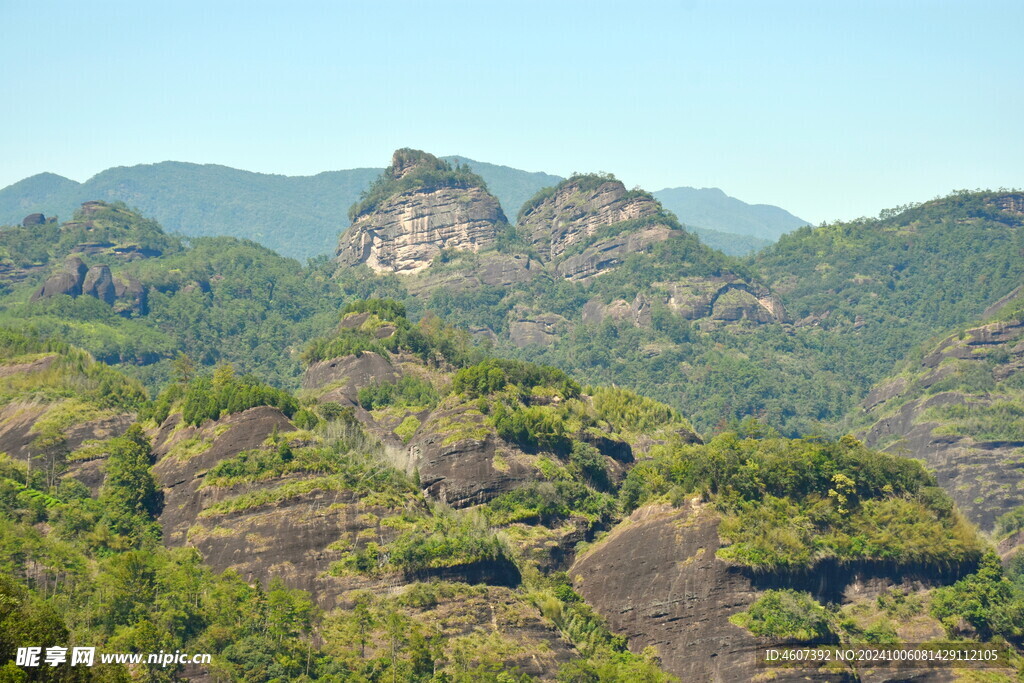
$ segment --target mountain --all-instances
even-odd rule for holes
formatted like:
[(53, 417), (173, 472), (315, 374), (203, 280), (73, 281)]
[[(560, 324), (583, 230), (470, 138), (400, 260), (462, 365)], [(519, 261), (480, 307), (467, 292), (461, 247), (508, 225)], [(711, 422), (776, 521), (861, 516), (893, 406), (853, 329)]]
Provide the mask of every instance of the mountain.
[[(80, 184), (53, 174), (40, 174), (0, 190), (0, 223), (18, 224), (26, 214), (37, 212), (64, 217), (70, 216), (81, 203), (91, 200), (120, 201), (159, 221), (167, 230), (191, 236), (232, 236), (254, 240), (283, 255), (302, 260), (332, 252), (339, 232), (349, 225), (345, 213), (382, 169), (359, 169), (324, 172), (314, 176), (294, 177), (253, 173), (216, 165), (202, 165), (178, 162), (111, 168)], [(529, 173), (491, 164), (478, 164), (492, 191), (515, 213), (521, 201), (543, 187), (561, 179), (541, 173)]]
[[(558, 369), (492, 357), (465, 333), (428, 316), (413, 324), (398, 303), (380, 299), (351, 302), (339, 312), (337, 326), (305, 345), (303, 392), (295, 396), (221, 365), (211, 374), (181, 364), (155, 401), (146, 400), (139, 385), (66, 345), (0, 331), (0, 388), (7, 403), (0, 443), (26, 445), (0, 460), (0, 511), (4, 655), (30, 632), (62, 643), (70, 628), (100, 649), (158, 647), (213, 653), (210, 664), (164, 667), (158, 673), (237, 680), (365, 678), (411, 680), (540, 680), (744, 680), (766, 669), (756, 661), (765, 644), (824, 640), (849, 646), (944, 636), (967, 624), (985, 641), (1012, 633), (991, 615), (1018, 609), (1024, 595), (991, 567), (984, 540), (960, 516), (919, 463), (871, 451), (856, 441), (788, 440), (766, 434), (725, 432), (705, 444), (682, 415), (663, 404), (615, 387), (581, 387)], [(799, 680), (830, 680), (829, 671), (800, 670)], [(964, 609), (977, 594), (989, 596), (983, 609)], [(782, 668), (772, 679), (792, 680)]]
[[(345, 213), (383, 169), (357, 169), (325, 172), (313, 176), (295, 177), (248, 172), (219, 165), (168, 162), (107, 169), (81, 184), (48, 172), (34, 176), (0, 190), (0, 224), (19, 224), (27, 214), (38, 213), (63, 218), (70, 217), (80, 204), (89, 200), (120, 201), (159, 221), (167, 230), (190, 236), (233, 236), (253, 240), (286, 256), (301, 260), (332, 252), (339, 232), (349, 225)], [(687, 206), (670, 207), (684, 223), (699, 226), (695, 231), (711, 246), (740, 257), (767, 245), (735, 227), (759, 222), (762, 207), (749, 207), (746, 215), (741, 201), (701, 194)], [(459, 157), (443, 157), (448, 163), (465, 164), (483, 178), (509, 218), (514, 219), (523, 203), (542, 188), (556, 185), (563, 178), (539, 172), (534, 173)], [(731, 213), (716, 212), (718, 203), (730, 206)], [(705, 216), (717, 217), (714, 225), (699, 222)]]
[(718, 231), (696, 226), (688, 223), (688, 227), (706, 244), (710, 247), (731, 256), (741, 257), (750, 255), (759, 251), (772, 244), (772, 240), (734, 233)]
[(803, 220), (776, 206), (761, 204), (752, 205), (727, 195), (719, 188), (703, 188), (679, 187), (663, 189), (653, 193), (666, 209), (676, 214), (682, 222), (706, 229), (749, 236), (771, 242), (785, 234), (808, 224)]
[(883, 217), (815, 227), (807, 226), (780, 238), (779, 242), (753, 257), (753, 265), (783, 300), (798, 326), (819, 329), (821, 339), (834, 346), (835, 359), (849, 376), (857, 377), (861, 392), (883, 377), (917, 345), (942, 332), (977, 319), (990, 304), (1012, 291), (1024, 279), (1024, 195), (1018, 192), (964, 192), (883, 213)]
[[(25, 642), (89, 642), (102, 651), (209, 651), (211, 663), (133, 668), (134, 677), (234, 680), (599, 681), (885, 679), (860, 666), (767, 669), (757, 658), (770, 645), (824, 642), (849, 647), (960, 639), (969, 644), (1006, 642), (1016, 663), (1024, 620), (1024, 562), (1013, 552), (1024, 525), (1016, 491), (1020, 301), (1020, 245), (1024, 198), (1009, 192), (959, 194), (868, 221), (799, 229), (751, 260), (732, 258), (705, 245), (653, 196), (605, 174), (578, 174), (532, 194), (511, 223), (486, 181), (466, 164), (403, 148), (351, 206), (352, 228), (338, 235), (336, 257), (302, 264), (236, 236), (182, 239), (120, 203), (88, 200), (64, 223), (38, 218), (0, 230), (0, 657), (11, 658)], [(1003, 558), (970, 520), (989, 526), (995, 517)], [(948, 681), (947, 670), (921, 670), (918, 681)], [(123, 667), (108, 664), (103, 677), (124, 681)], [(904, 457), (900, 448), (918, 448), (926, 462)]]
[(1020, 449), (1024, 447), (1024, 296), (1020, 286), (1009, 295), (991, 306), (979, 320), (917, 349), (896, 373), (877, 384), (863, 401), (863, 414), (855, 416), (868, 445), (921, 460), (934, 470), (940, 484), (948, 491), (972, 521), (991, 531), (999, 517), (1024, 504), (1024, 477), (1020, 470)]

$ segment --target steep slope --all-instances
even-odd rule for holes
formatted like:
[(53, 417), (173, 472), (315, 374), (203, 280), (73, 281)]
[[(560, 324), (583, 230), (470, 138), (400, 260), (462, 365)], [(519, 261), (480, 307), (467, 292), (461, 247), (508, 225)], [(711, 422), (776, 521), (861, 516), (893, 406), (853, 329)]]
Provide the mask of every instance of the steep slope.
[(232, 361), (244, 371), (256, 371), (280, 384), (297, 384), (299, 361), (280, 351), (328, 328), (330, 321), (319, 322), (317, 317), (335, 308), (344, 296), (315, 269), (307, 269), (254, 243), (230, 238), (196, 238), (186, 246), (180, 238), (165, 234), (158, 224), (120, 205), (94, 201), (85, 203), (71, 221), (0, 229), (0, 320), (13, 326), (59, 336), (86, 349), (105, 362), (119, 364), (154, 387), (170, 373), (170, 360), (182, 352), (201, 365)]
[(392, 163), (349, 212), (353, 223), (342, 236), (338, 249), (338, 263), (349, 266), (365, 264), (376, 272), (415, 273), (427, 267), (444, 250), (478, 251), (493, 244), (499, 233), (507, 227), (507, 221), (497, 200), (488, 193), (484, 181), (464, 166), (455, 167), (425, 152), (404, 149), (395, 151)]
[(968, 516), (983, 528), (990, 530), (999, 516), (1024, 503), (1024, 474), (1021, 470), (1021, 449), (1024, 445), (1024, 299), (1019, 288), (1008, 297), (992, 306), (980, 321), (923, 348), (901, 367), (899, 372), (876, 385), (863, 402), (863, 413), (856, 417), (868, 444), (923, 461), (935, 472), (941, 486), (946, 489)]
[[(64, 218), (72, 215), (80, 204), (88, 200), (121, 201), (162, 223), (168, 230), (191, 236), (230, 236), (251, 239), (288, 257), (302, 260), (334, 252), (338, 230), (347, 226), (343, 213), (381, 172), (381, 168), (328, 171), (311, 176), (289, 176), (255, 173), (218, 165), (167, 161), (159, 163), (106, 169), (81, 184), (52, 173), (37, 174), (0, 190), (0, 224), (17, 224), (28, 214), (37, 213)], [(800, 226), (775, 217), (770, 206), (750, 205), (710, 190), (679, 188), (654, 193), (684, 223), (691, 226), (708, 245), (738, 257), (764, 247), (776, 238), (757, 239), (762, 225), (782, 226), (784, 232)], [(564, 178), (544, 173), (530, 172), (456, 156), (442, 157), (454, 165), (465, 164), (483, 178), (509, 218), (517, 215), (522, 205), (540, 189), (558, 184)], [(687, 201), (674, 200), (682, 192)], [(775, 213), (789, 217), (780, 208)]]
[(1024, 244), (1024, 194), (1011, 192), (961, 192), (923, 204), (886, 211), (880, 218), (801, 229), (782, 238), (778, 244), (757, 255), (754, 262), (776, 292), (781, 295), (794, 318), (804, 324), (861, 336), (861, 345), (872, 353), (858, 360), (877, 379), (912, 348), (933, 335), (977, 318), (988, 305), (1016, 287), (1024, 276), (1024, 261), (1020, 257)]
[[(660, 666), (684, 679), (731, 680), (756, 673), (752, 654), (763, 646), (820, 636), (845, 644), (912, 642), (958, 633), (986, 641), (1017, 632), (1024, 594), (982, 556), (985, 545), (919, 463), (871, 451), (853, 439), (782, 439), (751, 423), (703, 444), (680, 413), (651, 399), (614, 387), (581, 387), (558, 369), (494, 357), (463, 332), (427, 314), (414, 324), (396, 301), (374, 299), (347, 305), (330, 335), (309, 341), (304, 353), (306, 388), (297, 397), (221, 365), (210, 375), (183, 364), (154, 402), (142, 401), (139, 386), (82, 354), (16, 335), (7, 336), (6, 390), (41, 402), (119, 400), (119, 413), (140, 420), (120, 436), (98, 432), (82, 451), (98, 462), (93, 474), (56, 467), (55, 478), (10, 458), (0, 458), (0, 564), (15, 584), (0, 583), (4, 598), (31, 592), (104, 650), (152, 647), (214, 652), (214, 664), (188, 674), (239, 679), (363, 676), (426, 681), (437, 675), (478, 681), (497, 671), (526, 680), (669, 680)], [(1008, 617), (959, 610), (971, 590), (986, 590), (988, 608)], [(762, 623), (767, 604), (793, 611), (781, 622)], [(775, 672), (776, 680), (824, 679), (815, 671)], [(89, 483), (99, 495), (69, 480), (74, 476)]]
[[(310, 176), (289, 176), (255, 173), (212, 164), (169, 162), (106, 169), (82, 184), (47, 172), (26, 179), (0, 190), (0, 224), (19, 224), (25, 215), (36, 212), (67, 218), (83, 202), (91, 200), (121, 201), (158, 221), (170, 231), (192, 236), (231, 236), (254, 240), (288, 257), (302, 260), (334, 252), (339, 230), (347, 225), (344, 212), (381, 172), (381, 168), (329, 171)], [(483, 177), (508, 214), (515, 216), (521, 204), (539, 189), (558, 182), (561, 178), (542, 173), (530, 173), (507, 167), (447, 156), (454, 164), (465, 163)]]
[(48, 340), (0, 328), (0, 452), (23, 465), (30, 474), (34, 470), (43, 474), (48, 485), (56, 487), (62, 476), (69, 472), (96, 492), (102, 480), (101, 466), (104, 453), (99, 443), (124, 433), (147, 398), (142, 386), (96, 361), (88, 354), (58, 341)]
[[(397, 279), (343, 266), (334, 275), (345, 289), (377, 292), (402, 299), (411, 311), (430, 309), (497, 345), (503, 353), (567, 368), (580, 380), (622, 384), (649, 393), (697, 417), (703, 430), (725, 419), (755, 412), (764, 417), (802, 424), (836, 413), (842, 401), (841, 380), (826, 369), (812, 380), (820, 365), (819, 350), (802, 338), (792, 341), (786, 309), (772, 291), (756, 279), (743, 264), (705, 246), (645, 191), (629, 191), (610, 175), (579, 175), (541, 192), (523, 206), (517, 226), (501, 230), (490, 248), (475, 250), (441, 249), (428, 265), (421, 259), (415, 272)], [(728, 371), (708, 382), (694, 381), (701, 372), (719, 373), (723, 367)], [(350, 247), (352, 236), (346, 233), (342, 247)], [(779, 383), (763, 375), (787, 376)], [(370, 224), (377, 219), (371, 212), (364, 219)], [(759, 328), (770, 341), (761, 342)]]
[[(984, 546), (972, 528), (954, 510), (919, 463), (874, 453), (848, 436), (834, 444), (804, 440), (785, 441), (755, 433), (751, 439), (727, 432), (705, 445), (671, 444), (632, 469), (619, 494), (630, 516), (576, 558), (570, 572), (575, 587), (636, 650), (655, 646), (666, 669), (686, 680), (734, 681), (755, 678), (759, 671), (771, 680), (833, 680), (845, 670), (777, 669), (769, 673), (757, 661), (766, 646), (787, 642), (863, 644), (885, 632), (886, 643), (917, 642), (943, 637), (946, 628), (926, 606), (948, 584), (976, 570)], [(892, 595), (917, 605), (914, 609), (880, 615)], [(942, 672), (922, 673), (924, 680), (949, 680)], [(868, 676), (868, 671), (845, 668), (847, 676)], [(833, 617), (827, 617), (823, 605), (830, 603)]]

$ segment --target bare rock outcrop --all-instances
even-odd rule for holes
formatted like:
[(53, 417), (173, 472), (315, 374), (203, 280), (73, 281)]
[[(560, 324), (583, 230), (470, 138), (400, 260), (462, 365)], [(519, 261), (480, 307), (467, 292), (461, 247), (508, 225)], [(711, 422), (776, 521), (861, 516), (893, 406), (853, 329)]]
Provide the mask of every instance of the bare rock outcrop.
[(71, 257), (65, 261), (62, 268), (49, 277), (44, 283), (31, 297), (30, 301), (35, 301), (61, 295), (76, 297), (82, 295), (82, 288), (88, 269), (83, 261), (77, 257)]
[(519, 347), (536, 346), (547, 346), (557, 341), (560, 337), (560, 332), (568, 326), (568, 321), (562, 316), (552, 313), (540, 313), (534, 314), (522, 313), (509, 323), (509, 337), (513, 344)]
[[(418, 272), (428, 267), (443, 250), (463, 250), (475, 252), (492, 244), (498, 231), (508, 223), (497, 200), (490, 195), (480, 181), (476, 184), (467, 174), (457, 175), (447, 163), (425, 153), (398, 150), (384, 176), (384, 181), (392, 183), (394, 192), (355, 217), (353, 224), (341, 237), (337, 255), (338, 262), (345, 265), (365, 264), (376, 272), (409, 274)], [(412, 183), (420, 174), (423, 181)]]
[(90, 268), (86, 274), (82, 287), (82, 292), (84, 295), (91, 296), (105, 302), (109, 305), (113, 305), (116, 299), (116, 290), (114, 282), (109, 266), (105, 265), (95, 265)]
[(524, 211), (519, 220), (519, 227), (527, 233), (532, 244), (550, 259), (558, 258), (570, 247), (587, 239), (604, 227), (630, 220), (658, 216), (662, 208), (649, 194), (628, 192), (621, 182), (610, 177), (594, 176), (580, 176), (561, 183), (550, 196)]
[(164, 490), (164, 507), (160, 519), (166, 543), (171, 546), (185, 545), (188, 531), (203, 510), (225, 494), (202, 489), (203, 477), (207, 471), (221, 461), (235, 456), (242, 451), (259, 447), (275, 431), (286, 432), (294, 429), (287, 417), (276, 408), (261, 406), (197, 427), (179, 425), (179, 416), (170, 417), (152, 437), (154, 454), (159, 459), (153, 470), (158, 483)]
[[(879, 564), (819, 566), (810, 572), (794, 574), (755, 572), (722, 561), (715, 555), (723, 543), (718, 534), (719, 515), (710, 507), (694, 500), (679, 508), (654, 504), (639, 509), (575, 561), (569, 572), (576, 588), (608, 621), (611, 630), (627, 637), (630, 649), (637, 652), (653, 645), (665, 669), (686, 681), (725, 682), (753, 680), (792, 681), (870, 680), (874, 681), (909, 680), (869, 671), (828, 672), (811, 669), (769, 669), (758, 664), (759, 650), (775, 642), (755, 636), (729, 621), (729, 617), (748, 608), (765, 589), (791, 588), (810, 592), (818, 601), (842, 604), (873, 599), (897, 585), (903, 591), (914, 591), (950, 582), (971, 568), (960, 568), (956, 571), (937, 571), (933, 568)], [(911, 680), (936, 682), (950, 680), (946, 671), (922, 671)]]
[(129, 316), (145, 315), (148, 311), (148, 296), (145, 288), (139, 280), (130, 275), (115, 278), (107, 264), (98, 264), (88, 268), (79, 256), (72, 256), (67, 259), (59, 270), (53, 273), (32, 295), (30, 300), (34, 302), (60, 295), (67, 295), (72, 297), (89, 296), (96, 298), (112, 306), (119, 314)]
[[(1001, 390), (998, 384), (1024, 371), (1024, 320), (1015, 318), (983, 324), (946, 338), (901, 375), (878, 383), (863, 401), (862, 409), (873, 421), (859, 435), (869, 446), (923, 460), (969, 519), (985, 529), (992, 529), (998, 516), (1024, 503), (1024, 472), (1021, 468), (1020, 450), (1024, 445), (1019, 427), (1012, 420), (1000, 422), (995, 416), (1000, 410), (1011, 416), (1020, 398), (1009, 385)], [(989, 309), (990, 316), (999, 312), (999, 306)], [(964, 383), (961, 378), (972, 378), (971, 382)], [(1003, 306), (1013, 299), (1003, 299)], [(976, 389), (987, 383), (989, 388)]]
[(723, 323), (746, 321), (757, 323), (789, 322), (789, 317), (780, 299), (764, 286), (729, 275), (722, 276), (683, 278), (677, 281), (665, 283), (655, 283), (647, 293), (640, 293), (631, 301), (617, 299), (607, 303), (598, 298), (589, 300), (582, 309), (582, 323), (590, 325), (599, 324), (605, 320), (628, 321), (638, 327), (651, 327), (653, 306), (662, 306), (687, 320), (707, 320)]

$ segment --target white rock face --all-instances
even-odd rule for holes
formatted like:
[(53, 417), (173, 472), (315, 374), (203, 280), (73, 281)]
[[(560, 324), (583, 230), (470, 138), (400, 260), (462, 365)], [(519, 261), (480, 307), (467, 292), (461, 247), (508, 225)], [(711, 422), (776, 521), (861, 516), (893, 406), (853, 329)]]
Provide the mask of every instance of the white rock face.
[(584, 189), (579, 182), (569, 182), (560, 187), (555, 193), (522, 216), (519, 226), (527, 232), (532, 243), (549, 258), (554, 259), (562, 255), (567, 248), (589, 237), (602, 227), (625, 221), (657, 215), (660, 209), (656, 201), (645, 195), (632, 197), (620, 181), (609, 180), (592, 189)]
[(364, 263), (378, 273), (412, 274), (427, 268), (441, 249), (456, 249), (476, 252), (494, 242), (499, 227), (506, 225), (506, 219), (496, 199), (481, 188), (442, 188), (432, 190), (404, 193), (386, 200), (372, 212), (359, 218), (342, 236), (338, 254), (339, 262), (346, 265)]

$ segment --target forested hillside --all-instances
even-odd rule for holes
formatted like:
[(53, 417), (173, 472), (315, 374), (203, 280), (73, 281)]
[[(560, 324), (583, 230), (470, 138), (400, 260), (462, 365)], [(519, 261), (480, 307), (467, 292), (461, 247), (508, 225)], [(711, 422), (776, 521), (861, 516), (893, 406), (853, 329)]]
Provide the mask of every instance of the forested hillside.
[[(511, 224), (484, 179), (467, 167), (406, 148), (350, 208), (354, 226), (339, 236), (338, 256), (300, 264), (246, 239), (174, 236), (123, 204), (89, 201), (63, 224), (37, 217), (0, 230), (0, 453), (0, 531), (5, 655), (30, 632), (125, 651), (183, 649), (216, 653), (211, 666), (139, 673), (154, 680), (210, 674), (224, 680), (323, 679), (357, 672), (357, 680), (674, 680), (750, 677), (763, 642), (899, 643), (948, 638), (1016, 643), (1024, 632), (1024, 593), (1016, 471), (1021, 432), (1017, 390), (1019, 296), (1000, 297), (1021, 284), (1021, 195), (1013, 193), (963, 193), (860, 222), (801, 229), (747, 262), (706, 247), (647, 191), (626, 188), (611, 174), (579, 174), (533, 194)], [(186, 608), (160, 599), (175, 590), (192, 597)], [(114, 666), (103, 675), (121, 681), (128, 673)], [(843, 432), (859, 429), (868, 446)]]
[[(190, 236), (231, 236), (251, 240), (299, 261), (333, 252), (338, 232), (348, 226), (347, 209), (382, 171), (377, 167), (323, 172), (312, 176), (291, 176), (257, 173), (211, 164), (167, 162), (106, 169), (81, 184), (52, 173), (37, 174), (0, 190), (0, 224), (19, 224), (25, 215), (40, 213), (66, 221), (85, 200), (119, 201), (160, 222), (166, 230)], [(774, 207), (748, 206), (730, 197), (702, 194), (672, 208), (682, 221), (697, 226), (696, 231), (710, 246), (741, 256), (769, 244), (757, 238), (763, 222), (768, 234), (774, 234), (775, 214), (789, 215)], [(521, 205), (541, 188), (557, 184), (563, 178), (546, 173), (530, 172), (459, 157), (445, 157), (446, 162), (464, 163), (483, 177), (510, 219), (514, 219)]]
[[(7, 658), (27, 639), (95, 645), (99, 650), (213, 652), (211, 665), (94, 669), (110, 680), (213, 676), (229, 680), (508, 681), (670, 681), (706, 675), (721, 655), (731, 676), (751, 677), (759, 642), (895, 643), (967, 635), (968, 643), (1015, 638), (1024, 630), (1024, 589), (1017, 569), (1005, 571), (920, 463), (871, 451), (850, 437), (834, 442), (780, 439), (752, 420), (703, 444), (683, 414), (621, 388), (581, 386), (557, 368), (495, 358), (464, 332), (428, 315), (414, 324), (395, 300), (354, 301), (339, 311), (326, 335), (303, 343), (304, 389), (296, 394), (275, 389), (225, 363), (209, 373), (180, 358), (157, 400), (146, 400), (139, 386), (73, 348), (5, 331), (0, 377), (9, 407), (43, 401), (53, 407), (13, 429), (9, 419), (0, 424), (0, 443), (27, 436), (32, 446), (0, 461), (1, 655)], [(635, 535), (666, 522), (678, 531), (656, 536), (682, 544), (664, 568), (657, 547), (623, 547)], [(665, 598), (659, 581), (685, 582), (700, 599), (700, 614), (688, 614), (689, 594)], [(622, 588), (631, 586), (637, 616), (628, 626), (620, 619)], [(843, 596), (848, 584), (883, 585), (881, 594)], [(623, 579), (608, 555), (634, 558), (630, 581)], [(685, 643), (700, 632), (713, 636), (697, 654)], [(816, 589), (778, 590), (772, 582), (799, 586), (808, 573)], [(127, 418), (112, 424), (102, 410)]]

